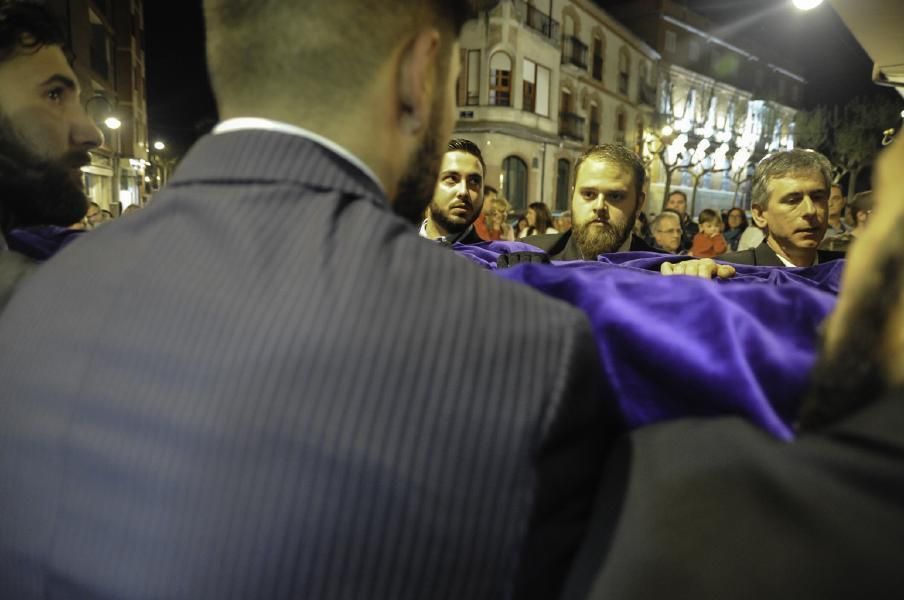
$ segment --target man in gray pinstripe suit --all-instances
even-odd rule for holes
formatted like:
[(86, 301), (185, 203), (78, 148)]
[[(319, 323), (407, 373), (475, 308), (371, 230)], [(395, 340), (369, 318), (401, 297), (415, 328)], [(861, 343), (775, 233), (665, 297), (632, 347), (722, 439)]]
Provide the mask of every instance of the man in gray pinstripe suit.
[[(0, 592), (3, 598), (316, 598), (553, 598), (581, 538), (613, 421), (598, 402), (598, 358), (585, 316), (529, 289), (496, 278), (419, 236), (411, 223), (431, 196), (439, 159), (452, 125), (458, 30), (473, 8), (464, 2), (316, 0), (305, 1), (209, 0), (205, 2), (210, 68), (224, 122), (195, 146), (153, 205), (69, 246), (19, 289), (0, 319)], [(101, 261), (109, 267), (88, 273), (80, 267)]]

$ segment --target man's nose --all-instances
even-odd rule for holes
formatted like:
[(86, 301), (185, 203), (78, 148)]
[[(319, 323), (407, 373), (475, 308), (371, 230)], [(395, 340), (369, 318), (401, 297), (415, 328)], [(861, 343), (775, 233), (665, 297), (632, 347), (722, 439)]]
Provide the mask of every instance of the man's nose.
[(816, 208), (816, 204), (813, 200), (809, 194), (805, 194), (802, 203), (802, 208), (806, 216), (815, 216), (817, 211)]
[(73, 147), (85, 151), (100, 147), (104, 142), (104, 137), (102, 132), (83, 109), (80, 107), (76, 109), (71, 126), (70, 140)]
[(592, 206), (594, 211), (601, 217), (608, 217), (608, 204), (606, 203), (602, 194), (600, 194), (595, 200)]

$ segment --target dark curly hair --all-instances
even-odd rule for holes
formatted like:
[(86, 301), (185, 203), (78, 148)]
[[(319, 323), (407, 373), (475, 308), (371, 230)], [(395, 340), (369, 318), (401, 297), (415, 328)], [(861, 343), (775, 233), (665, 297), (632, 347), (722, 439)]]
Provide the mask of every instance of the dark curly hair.
[(42, 3), (26, 0), (0, 0), (0, 62), (6, 61), (14, 54), (18, 52), (35, 52), (45, 46), (66, 46), (67, 40), (60, 23)]

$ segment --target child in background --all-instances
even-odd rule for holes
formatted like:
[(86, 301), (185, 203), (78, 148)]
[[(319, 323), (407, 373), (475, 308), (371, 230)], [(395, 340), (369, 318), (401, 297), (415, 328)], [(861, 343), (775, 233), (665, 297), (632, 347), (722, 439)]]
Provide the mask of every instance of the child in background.
[(727, 251), (727, 243), (721, 232), (722, 226), (722, 222), (719, 215), (716, 211), (709, 209), (704, 209), (700, 214), (698, 220), (700, 228), (700, 232), (696, 234), (693, 240), (693, 244), (689, 255), (698, 258), (712, 258)]

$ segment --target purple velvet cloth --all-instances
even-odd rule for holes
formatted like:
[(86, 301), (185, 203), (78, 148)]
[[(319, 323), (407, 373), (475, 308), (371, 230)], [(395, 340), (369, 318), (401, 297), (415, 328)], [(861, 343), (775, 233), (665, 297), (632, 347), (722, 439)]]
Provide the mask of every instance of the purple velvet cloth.
[(738, 266), (736, 278), (725, 281), (711, 281), (685, 276), (664, 277), (657, 272), (662, 261), (685, 261), (685, 257), (639, 253), (622, 253), (603, 256), (596, 262), (557, 262), (551, 265), (529, 264), (496, 270), (495, 261), (500, 253), (534, 249), (521, 244), (495, 242), (476, 246), (456, 246), (456, 252), (510, 280), (520, 282), (582, 309), (589, 317), (599, 349), (606, 384), (604, 401), (614, 403), (631, 429), (664, 420), (688, 416), (741, 415), (782, 440), (793, 438), (793, 422), (815, 358), (818, 327), (834, 305), (844, 261), (838, 261), (803, 269)]
[(10, 249), (25, 255), (35, 260), (42, 261), (49, 259), (63, 247), (76, 239), (86, 231), (76, 230), (57, 226), (47, 225), (14, 229), (7, 233), (7, 244)]

